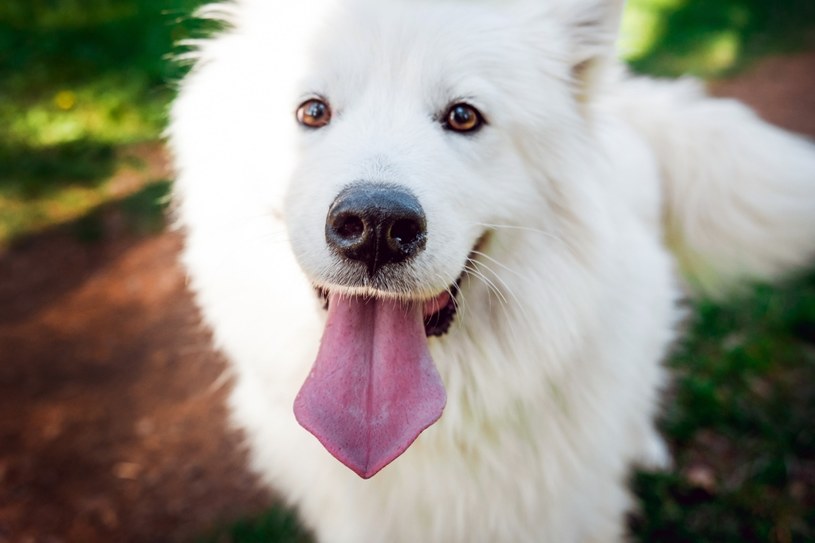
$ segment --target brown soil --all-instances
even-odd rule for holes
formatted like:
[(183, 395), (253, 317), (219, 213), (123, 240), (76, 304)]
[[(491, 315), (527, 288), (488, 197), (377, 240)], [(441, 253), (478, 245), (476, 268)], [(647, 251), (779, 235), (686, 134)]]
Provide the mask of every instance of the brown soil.
[(728, 81), (721, 81), (710, 86), (715, 95), (735, 97), (751, 105), (767, 120), (793, 131), (815, 137), (815, 51), (788, 57), (767, 59), (756, 66), (746, 74)]
[[(142, 238), (119, 229), (115, 211), (106, 215), (107, 234), (102, 242), (81, 243), (65, 228), (39, 235), (0, 255), (0, 542), (138, 542), (189, 541), (219, 523), (257, 512), (272, 502), (245, 470), (239, 435), (228, 429), (225, 409), (224, 360), (210, 349), (210, 339), (201, 325), (177, 261), (180, 238), (171, 232)], [(815, 136), (815, 53), (763, 62), (754, 72), (735, 81), (714, 84), (715, 93), (737, 96), (753, 104), (767, 119)]]
[(180, 237), (170, 233), (141, 238), (124, 232), (114, 209), (103, 213), (107, 231), (104, 242), (81, 243), (67, 227), (41, 235), (0, 256), (0, 542), (143, 542), (188, 541), (223, 522), (258, 511), (270, 502), (246, 472), (238, 434), (226, 428), (224, 362), (210, 347), (210, 338), (201, 325), (177, 261)]

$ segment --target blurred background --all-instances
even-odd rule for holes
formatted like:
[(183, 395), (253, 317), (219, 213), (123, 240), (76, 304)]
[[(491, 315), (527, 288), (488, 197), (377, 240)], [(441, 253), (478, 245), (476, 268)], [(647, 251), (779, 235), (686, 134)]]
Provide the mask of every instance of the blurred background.
[[(210, 349), (176, 261), (180, 238), (166, 228), (165, 211), (171, 174), (161, 136), (174, 86), (186, 68), (170, 60), (185, 51), (179, 41), (206, 35), (213, 28), (190, 17), (201, 0), (4, 0), (0, 5), (0, 542), (193, 542), (308, 541), (292, 516), (255, 485), (245, 470), (239, 435), (227, 428), (223, 360)], [(641, 510), (630, 522), (636, 540), (670, 542), (815, 542), (815, 274), (779, 288), (759, 286), (743, 298), (723, 306), (701, 301), (670, 364), (677, 376), (660, 423), (677, 458), (674, 471), (636, 475), (633, 479)], [(637, 72), (670, 77), (689, 72), (711, 80), (714, 93), (746, 99), (766, 118), (798, 132), (815, 135), (815, 2), (811, 0), (629, 0), (620, 52)]]

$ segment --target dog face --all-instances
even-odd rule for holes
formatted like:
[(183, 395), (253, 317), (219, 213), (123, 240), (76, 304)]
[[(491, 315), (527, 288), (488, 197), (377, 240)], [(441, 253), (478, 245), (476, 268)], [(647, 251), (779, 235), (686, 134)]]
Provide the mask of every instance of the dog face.
[[(172, 112), (186, 132), (174, 141), (178, 166), (185, 174), (176, 187), (183, 197), (184, 213), (198, 224), (213, 226), (209, 236), (235, 234), (243, 224), (254, 236), (280, 237), (280, 217), (296, 257), (309, 280), (318, 287), (410, 298), (433, 297), (458, 279), (474, 246), (496, 226), (512, 226), (525, 216), (524, 225), (554, 233), (576, 214), (561, 212), (573, 208), (582, 188), (575, 174), (591, 150), (581, 104), (584, 69), (595, 57), (608, 53), (619, 1), (579, 0), (442, 1), (304, 0), (293, 5), (259, 0), (240, 0), (234, 4), (217, 5), (205, 13), (240, 29), (203, 44), (197, 64)], [(329, 210), (344, 189), (365, 184), (391, 187), (414, 198), (421, 209), (424, 228), (420, 251), (380, 266), (353, 260), (330, 245), (326, 229)], [(297, 115), (322, 103), (330, 117), (323, 127), (309, 126)], [(453, 114), (478, 116), (484, 122), (471, 130), (449, 126)], [(540, 218), (539, 224), (529, 224), (529, 216)], [(188, 180), (196, 180), (194, 190), (185, 186)]]
[[(351, 6), (331, 13), (307, 59), (291, 111), (291, 125), (297, 122), (298, 160), (289, 182), (285, 212), (293, 249), (302, 267), (314, 284), (325, 289), (429, 299), (451, 286), (462, 273), (474, 248), (495, 225), (513, 224), (515, 216), (542, 216), (542, 228), (557, 228), (557, 213), (547, 213), (549, 195), (558, 197), (557, 179), (549, 176), (575, 137), (573, 127), (581, 123), (579, 108), (573, 92), (571, 65), (560, 60), (566, 57), (566, 44), (544, 15), (509, 9), (502, 13), (470, 3), (421, 3), (405, 9), (398, 3), (386, 2), (356, 10)], [(416, 215), (404, 220), (404, 209), (380, 209), (389, 196), (408, 200)], [(546, 169), (530, 171), (529, 164), (547, 164)], [(501, 60), (507, 58), (518, 59), (510, 66)]]
[[(561, 233), (574, 217), (562, 210), (579, 208), (580, 175), (565, 179), (557, 173), (566, 161), (570, 172), (580, 170), (570, 163), (587, 135), (573, 78), (576, 67), (568, 59), (569, 43), (553, 23), (554, 11), (537, 6), (531, 14), (524, 3), (499, 11), (464, 2), (436, 3), (365, 2), (332, 12), (307, 55), (292, 117), (298, 121), (298, 158), (286, 197), (285, 214), (294, 253), (307, 276), (325, 295), (329, 311), (319, 355), (296, 400), (294, 410), (299, 422), (319, 439), (331, 453), (363, 477), (370, 477), (402, 453), (424, 429), (440, 417), (446, 401), (445, 389), (429, 352), (426, 336), (444, 334), (455, 314), (458, 279), (482, 258), (494, 230), (506, 226)], [(550, 241), (537, 245), (542, 252), (564, 250)], [(532, 224), (516, 225), (515, 217), (538, 217)]]

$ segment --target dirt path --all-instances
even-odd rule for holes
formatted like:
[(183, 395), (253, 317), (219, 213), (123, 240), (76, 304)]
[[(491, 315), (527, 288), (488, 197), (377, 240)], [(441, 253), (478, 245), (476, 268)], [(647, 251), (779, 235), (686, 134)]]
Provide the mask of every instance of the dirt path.
[(69, 231), (45, 234), (0, 259), (0, 542), (39, 542), (186, 541), (220, 522), (255, 512), (270, 503), (245, 471), (238, 436), (225, 427), (223, 360), (209, 349), (209, 337), (201, 327), (176, 259), (181, 240), (172, 233), (141, 239), (126, 235), (91, 244), (77, 242)]
[[(0, 257), (0, 543), (78, 541), (90, 543), (120, 541), (144, 542), (187, 541), (218, 523), (258, 511), (271, 502), (246, 472), (237, 434), (227, 429), (224, 405), (225, 388), (218, 383), (225, 364), (209, 347), (209, 338), (201, 326), (176, 259), (181, 241), (171, 232), (144, 238), (113, 232), (102, 243), (82, 244), (64, 230), (41, 235)], [(717, 93), (737, 96), (755, 104), (767, 119), (815, 136), (815, 53), (761, 63), (753, 73), (737, 81), (714, 85)]]

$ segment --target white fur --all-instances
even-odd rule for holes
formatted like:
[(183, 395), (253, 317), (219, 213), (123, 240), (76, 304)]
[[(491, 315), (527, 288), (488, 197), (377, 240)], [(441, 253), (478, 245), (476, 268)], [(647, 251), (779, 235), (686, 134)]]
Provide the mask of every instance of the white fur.
[[(625, 481), (633, 462), (662, 466), (668, 459), (652, 423), (666, 375), (660, 364), (676, 333), (680, 288), (667, 243), (676, 248), (681, 263), (703, 288), (718, 293), (742, 278), (770, 278), (805, 263), (815, 252), (815, 154), (812, 145), (764, 124), (740, 106), (707, 98), (692, 86), (630, 79), (608, 57), (620, 2), (553, 0), (480, 1), (442, 0), (247, 0), (213, 9), (231, 24), (226, 33), (202, 45), (198, 61), (173, 109), (170, 137), (179, 173), (176, 189), (180, 223), (188, 234), (184, 258), (204, 316), (233, 364), (236, 382), (230, 401), (236, 423), (247, 431), (254, 467), (267, 483), (283, 493), (322, 542), (609, 542), (623, 539), (623, 516), (631, 504)], [(399, 458), (371, 480), (363, 481), (333, 458), (294, 419), (291, 405), (316, 355), (325, 316), (312, 287), (340, 281), (342, 265), (326, 250), (323, 232), (327, 207), (345, 185), (362, 179), (406, 186), (418, 197), (428, 216), (428, 248), (409, 265), (397, 294), (428, 299), (457, 279), (477, 238), (488, 231), (488, 240), (463, 280), (459, 313), (448, 335), (430, 339), (431, 353), (446, 386), (448, 402), (444, 415)], [(472, 138), (447, 132), (432, 118), (456, 99), (466, 99), (483, 111), (490, 124)], [(336, 116), (327, 128), (309, 132), (296, 125), (293, 110), (316, 92), (330, 100)]]

